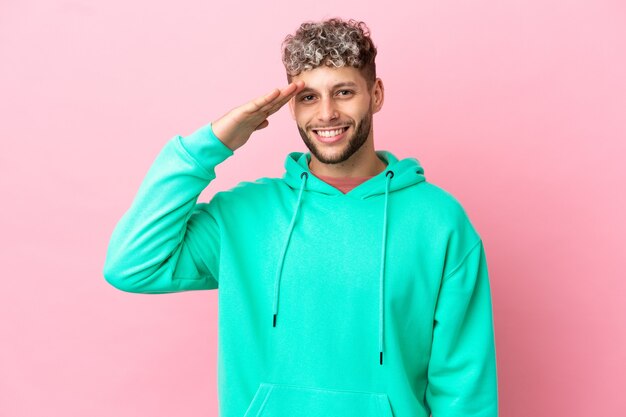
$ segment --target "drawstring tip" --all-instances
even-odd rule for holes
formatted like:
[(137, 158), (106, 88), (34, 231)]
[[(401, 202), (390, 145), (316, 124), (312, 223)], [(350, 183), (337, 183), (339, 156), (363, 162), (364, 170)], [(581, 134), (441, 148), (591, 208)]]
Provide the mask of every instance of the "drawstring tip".
[(380, 365), (384, 364), (383, 363), (383, 353), (384, 352), (380, 351)]
[(274, 314), (273, 317), (273, 327), (276, 327), (276, 314)]

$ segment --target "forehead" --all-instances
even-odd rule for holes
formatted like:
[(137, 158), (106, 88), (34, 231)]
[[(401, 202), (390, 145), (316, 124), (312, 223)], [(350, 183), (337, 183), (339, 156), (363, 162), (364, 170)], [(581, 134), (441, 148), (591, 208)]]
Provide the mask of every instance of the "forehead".
[(322, 66), (311, 70), (303, 71), (296, 76), (292, 76), (292, 81), (304, 80), (305, 86), (303, 92), (312, 90), (316, 91), (331, 90), (339, 86), (346, 87), (353, 87), (357, 88), (366, 86), (366, 82), (359, 69), (352, 67), (332, 67)]

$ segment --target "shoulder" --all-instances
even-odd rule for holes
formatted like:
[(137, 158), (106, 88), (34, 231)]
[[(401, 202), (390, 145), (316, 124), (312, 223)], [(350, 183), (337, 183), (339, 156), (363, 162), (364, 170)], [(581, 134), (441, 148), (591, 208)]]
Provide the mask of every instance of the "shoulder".
[(422, 216), (434, 227), (449, 234), (455, 235), (462, 240), (468, 242), (476, 242), (480, 237), (471, 220), (466, 209), (458, 198), (449, 191), (435, 184), (428, 182), (424, 182), (417, 187), (415, 187), (414, 202), (419, 211), (415, 214)]
[(419, 204), (421, 209), (429, 213), (436, 214), (447, 217), (466, 217), (467, 213), (464, 207), (457, 197), (447, 190), (438, 185), (425, 181), (414, 187), (410, 187), (414, 189), (411, 195), (412, 204)]
[(221, 191), (215, 194), (214, 198), (219, 199), (221, 205), (238, 205), (242, 204), (249, 205), (255, 205), (255, 203), (261, 203), (265, 202), (283, 191), (286, 186), (282, 178), (266, 177), (262, 177), (254, 180), (241, 181), (235, 186), (227, 190)]

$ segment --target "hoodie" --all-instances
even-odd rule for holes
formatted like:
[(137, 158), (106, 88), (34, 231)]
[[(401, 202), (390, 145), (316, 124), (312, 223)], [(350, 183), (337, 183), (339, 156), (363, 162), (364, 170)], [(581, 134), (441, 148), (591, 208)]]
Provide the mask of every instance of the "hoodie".
[(231, 189), (214, 193), (209, 202), (197, 202), (199, 195), (215, 177), (216, 166), (235, 154), (213, 134), (210, 122), (188, 136), (176, 136), (167, 142), (150, 167), (132, 203), (116, 225), (110, 239), (103, 271), (106, 281), (118, 289), (132, 293), (159, 294), (184, 291), (218, 289), (218, 353), (217, 376), (220, 417), (394, 417), (498, 416), (498, 397), (495, 346), (489, 278), (483, 242), (460, 203), (448, 192), (426, 180), (423, 167), (415, 158), (399, 159), (387, 150), (375, 151), (387, 168), (345, 194), (309, 172), (310, 153), (292, 152), (286, 156), (284, 176), (241, 182)]

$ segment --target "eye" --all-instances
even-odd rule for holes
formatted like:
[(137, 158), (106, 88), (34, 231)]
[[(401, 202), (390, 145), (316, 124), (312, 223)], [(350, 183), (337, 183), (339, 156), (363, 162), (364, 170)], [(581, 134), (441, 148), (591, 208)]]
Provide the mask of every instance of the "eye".
[(309, 97), (314, 97), (311, 95), (304, 95), (306, 96), (302, 96), (300, 99), (300, 101), (311, 101), (306, 99)]
[(346, 93), (348, 94), (339, 94), (342, 95), (349, 95), (353, 93), (351, 90), (339, 90), (339, 93), (345, 92)]

